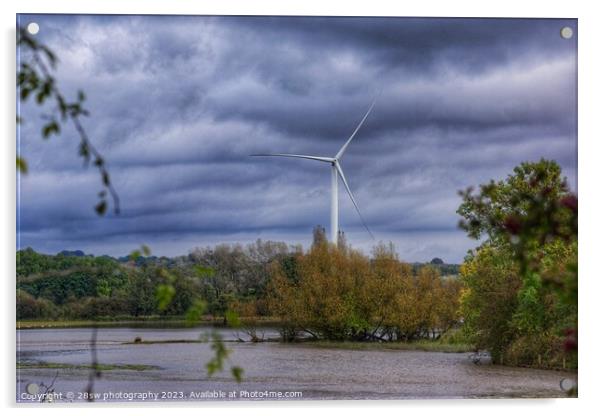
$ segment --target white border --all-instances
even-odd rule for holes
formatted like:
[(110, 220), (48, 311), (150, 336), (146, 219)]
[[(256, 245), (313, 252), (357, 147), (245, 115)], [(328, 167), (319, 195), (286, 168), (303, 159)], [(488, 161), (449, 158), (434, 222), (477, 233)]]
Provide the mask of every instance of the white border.
[[(1, 205), (2, 245), (1, 255), (4, 310), (2, 322), (3, 340), (0, 344), (3, 362), (0, 389), (4, 406), (14, 407), (15, 387), (14, 367), (15, 359), (14, 303), (15, 247), (15, 192), (14, 143), (15, 97), (14, 76), (15, 66), (15, 13), (22, 13), (198, 14), (246, 14), (412, 16), (519, 17), (566, 17), (579, 19), (579, 187), (581, 211), (580, 250), (580, 345), (579, 400), (480, 400), (381, 402), (356, 401), (352, 402), (238, 403), (223, 405), (211, 403), (182, 406), (171, 404), (178, 413), (216, 412), (216, 407), (226, 407), (226, 412), (241, 415), (249, 407), (266, 415), (287, 413), (293, 415), (319, 411), (329, 412), (342, 407), (351, 414), (363, 414), (371, 407), (378, 407), (377, 412), (398, 412), (422, 414), (426, 411), (445, 415), (490, 414), (506, 415), (510, 412), (523, 411), (551, 414), (581, 413), (596, 404), (600, 366), (599, 350), (600, 344), (600, 297), (602, 293), (600, 265), (596, 256), (601, 249), (597, 237), (601, 234), (599, 201), (602, 187), (599, 180), (602, 176), (599, 168), (601, 131), (599, 125), (601, 110), (596, 104), (602, 92), (599, 79), (602, 72), (599, 41), (602, 37), (602, 18), (591, 2), (550, 1), (534, 2), (511, 0), (493, 2), (468, 0), (404, 2), (374, 0), (353, 4), (349, 1), (308, 0), (294, 3), (275, 0), (194, 2), (190, 0), (91, 0), (74, 2), (67, 0), (20, 0), (17, 4), (1, 1), (2, 41), (2, 77), (4, 93), (0, 105), (4, 138), (2, 142), (2, 167), (3, 201)], [(45, 406), (45, 411), (73, 414), (81, 412), (81, 407), (57, 408)], [(121, 404), (116, 414), (132, 414), (132, 406)], [(167, 410), (162, 407), (145, 407), (145, 413), (159, 414)], [(85, 410), (97, 414), (106, 412), (106, 406)], [(29, 413), (33, 408), (20, 409)]]

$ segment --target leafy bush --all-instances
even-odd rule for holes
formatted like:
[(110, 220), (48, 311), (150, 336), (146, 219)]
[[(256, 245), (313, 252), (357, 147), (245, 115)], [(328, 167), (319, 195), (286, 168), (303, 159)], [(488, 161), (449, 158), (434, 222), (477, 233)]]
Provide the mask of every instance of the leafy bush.
[[(473, 238), (487, 237), (478, 250), (469, 253), (461, 269), (461, 277), (466, 287), (461, 299), (461, 309), (465, 322), (464, 329), (478, 347), (490, 350), (493, 361), (517, 365), (558, 366), (559, 361), (577, 363), (577, 198), (571, 194), (556, 161), (542, 160), (536, 163), (521, 163), (505, 181), (493, 181), (480, 186), (480, 193), (475, 195), (470, 188), (461, 194), (464, 200), (457, 212), (465, 218), (461, 225)], [(566, 331), (564, 342), (561, 334)]]
[(16, 317), (18, 320), (23, 319), (33, 319), (38, 318), (53, 319), (59, 316), (59, 309), (49, 300), (41, 298), (36, 298), (27, 292), (23, 290), (18, 289), (16, 295)]

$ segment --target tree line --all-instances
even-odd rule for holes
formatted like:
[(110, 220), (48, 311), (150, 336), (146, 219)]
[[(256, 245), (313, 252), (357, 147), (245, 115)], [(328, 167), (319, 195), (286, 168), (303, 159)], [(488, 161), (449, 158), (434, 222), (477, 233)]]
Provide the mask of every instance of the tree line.
[[(449, 276), (451, 264), (409, 264), (399, 261), (393, 247), (381, 245), (375, 248), (373, 259), (345, 246), (339, 250), (327, 244), (322, 228), (317, 227), (312, 247), (306, 252), (299, 246), (291, 246), (281, 242), (259, 240), (249, 245), (222, 245), (194, 249), (188, 255), (170, 258), (138, 255), (119, 258), (86, 255), (82, 252), (62, 252), (56, 255), (41, 254), (29, 248), (17, 252), (17, 319), (126, 319), (130, 317), (184, 317), (198, 298), (205, 302), (204, 313), (216, 318), (225, 318), (229, 310), (248, 320), (264, 317), (282, 318), (283, 276), (290, 285), (302, 283), (304, 288), (323, 290), (326, 280), (340, 274), (347, 284), (337, 288), (330, 298), (334, 301), (338, 296), (347, 297), (351, 303), (351, 289), (361, 297), (353, 300), (356, 315), (362, 313), (376, 314), (375, 306), (383, 302), (383, 294), (388, 290), (412, 289), (416, 297), (420, 292), (419, 285), (434, 293), (428, 300), (436, 299), (446, 290), (457, 284), (457, 280)], [(449, 319), (428, 317), (412, 329), (398, 325), (394, 331), (389, 316), (372, 336), (393, 339), (411, 339), (433, 333), (447, 327)], [(321, 261), (334, 261), (330, 274), (311, 274), (308, 265)], [(168, 286), (170, 293), (168, 305), (162, 305), (158, 292)], [(379, 283), (371, 273), (382, 273), (383, 263), (391, 266), (390, 275), (381, 275)], [(395, 313), (391, 304), (381, 305), (391, 316)], [(336, 267), (346, 267), (352, 274), (336, 271)], [(401, 309), (401, 299), (396, 299), (397, 307)], [(293, 304), (296, 300), (292, 298), (285, 301)], [(352, 269), (361, 266), (361, 272)], [(371, 316), (366, 322), (375, 322)], [(371, 275), (362, 276), (363, 271)]]

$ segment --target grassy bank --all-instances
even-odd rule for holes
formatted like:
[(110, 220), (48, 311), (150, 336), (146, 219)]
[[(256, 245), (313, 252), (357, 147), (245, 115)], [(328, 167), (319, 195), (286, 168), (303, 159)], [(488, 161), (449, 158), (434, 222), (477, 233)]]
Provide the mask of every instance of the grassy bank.
[[(126, 320), (55, 320), (51, 321), (41, 320), (24, 320), (16, 322), (16, 329), (31, 329), (54, 328), (72, 328), (101, 327), (145, 326), (163, 326), (167, 327), (176, 326), (184, 326), (189, 325), (185, 319), (170, 319), (166, 320), (154, 319), (128, 319)], [(202, 324), (211, 324), (211, 321), (199, 323)]]
[[(79, 365), (62, 363), (42, 362), (17, 362), (16, 369), (56, 369), (79, 370), (88, 370), (92, 369), (92, 365)], [(122, 370), (142, 371), (159, 369), (159, 367), (150, 365), (122, 364), (98, 364), (97, 369), (101, 371)]]
[[(93, 320), (20, 320), (16, 322), (16, 329), (68, 328), (103, 327), (147, 327), (170, 328), (180, 328), (211, 325), (214, 326), (224, 326), (224, 319), (221, 317), (216, 317), (206, 316), (196, 322), (192, 323), (181, 316), (166, 317), (162, 316), (151, 316), (137, 317), (121, 316), (119, 317), (103, 317)], [(261, 327), (276, 326), (280, 323), (277, 319), (266, 317), (252, 318), (254, 326)], [(242, 325), (246, 322), (246, 318), (240, 318)]]

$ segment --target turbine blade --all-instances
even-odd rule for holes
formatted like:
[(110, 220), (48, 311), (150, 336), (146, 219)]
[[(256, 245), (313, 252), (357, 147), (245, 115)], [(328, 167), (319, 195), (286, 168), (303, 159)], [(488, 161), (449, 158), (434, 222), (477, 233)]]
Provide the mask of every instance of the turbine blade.
[(375, 104), (376, 100), (376, 98), (374, 98), (367, 112), (350, 137), (341, 148), (337, 154), (336, 154), (335, 158), (338, 159), (342, 157), (347, 147), (352, 140), (355, 136), (365, 121), (372, 110)]
[(335, 159), (333, 158), (325, 157), (321, 157), (305, 155), (289, 154), (280, 153), (276, 154), (253, 154), (249, 156), (258, 157), (281, 157), (300, 158), (320, 161), (322, 162), (333, 163)]
[(372, 233), (369, 229), (361, 213), (353, 195), (347, 182), (341, 167), (338, 162), (335, 162), (335, 166), (339, 175), (342, 180), (344, 185), (351, 200), (362, 222), (362, 223), (370, 235), (374, 241), (374, 237)]

